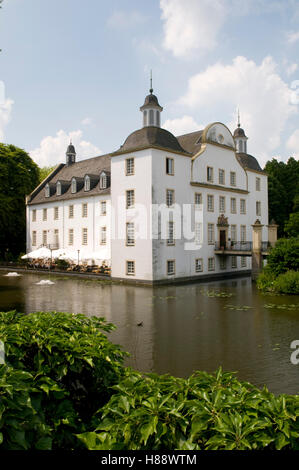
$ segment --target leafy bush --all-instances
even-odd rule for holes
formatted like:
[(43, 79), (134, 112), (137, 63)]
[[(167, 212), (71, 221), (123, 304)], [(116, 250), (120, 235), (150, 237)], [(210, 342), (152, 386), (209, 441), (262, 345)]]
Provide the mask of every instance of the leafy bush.
[(289, 271), (285, 273), (278, 276), (275, 280), (274, 285), (274, 289), (276, 292), (288, 294), (295, 294), (299, 295), (299, 272), (293, 271)]
[(265, 291), (274, 292), (275, 289), (274, 286), (275, 281), (276, 277), (266, 266), (263, 270), (259, 275), (256, 282), (257, 284), (258, 289)]
[(279, 239), (274, 247), (270, 251), (269, 255), (267, 259), (267, 269), (274, 274), (278, 275), (288, 271), (288, 270), (292, 270), (296, 271), (299, 270), (299, 238), (291, 238), (289, 239)]
[(118, 383), (124, 371), (122, 364), (125, 354), (118, 346), (112, 344), (103, 332), (109, 332), (115, 327), (101, 318), (55, 312), (38, 312), (27, 315), (13, 312), (0, 313), (0, 339), (5, 343), (5, 359), (8, 366), (12, 367), (17, 371), (31, 373), (32, 379), (30, 386), (32, 393), (31, 400), (40, 401), (40, 406), (44, 411), (45, 424), (51, 427), (53, 439), (53, 447), (72, 448), (80, 442), (74, 437), (74, 433), (85, 429), (94, 412), (109, 400), (113, 392), (110, 387)]
[(70, 265), (69, 264), (66, 260), (57, 258), (56, 260), (55, 258), (55, 263), (58, 268), (63, 270), (67, 269)]
[(34, 448), (42, 450), (47, 449), (51, 449), (52, 440), (50, 436), (50, 427), (45, 424), (45, 419), (40, 404), (40, 400), (34, 400), (31, 396), (36, 395), (33, 386), (33, 376), (27, 372), (20, 370), (16, 370), (6, 365), (0, 365), (0, 448), (14, 450)]
[(299, 396), (291, 396), (283, 395), (276, 397), (265, 388), (261, 390), (246, 382), (239, 382), (232, 373), (223, 373), (220, 368), (214, 376), (203, 372), (197, 372), (188, 379), (180, 379), (169, 376), (143, 375), (129, 371), (126, 378), (113, 388), (119, 393), (112, 396), (110, 400), (95, 416), (93, 432), (79, 433), (78, 437), (88, 449), (109, 450), (121, 449), (132, 450), (189, 450), (208, 449), (212, 450), (251, 449), (299, 449)]

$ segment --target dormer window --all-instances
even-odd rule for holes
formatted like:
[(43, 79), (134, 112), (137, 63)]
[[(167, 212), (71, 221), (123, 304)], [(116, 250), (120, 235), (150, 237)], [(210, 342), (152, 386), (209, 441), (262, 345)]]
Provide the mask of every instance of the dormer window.
[(108, 186), (108, 181), (107, 174), (104, 172), (102, 172), (100, 176), (100, 189), (106, 189)]
[(61, 194), (61, 184), (58, 180), (56, 187), (56, 193), (59, 197)]
[(86, 174), (84, 181), (84, 191), (90, 191), (90, 177), (87, 175)]
[(50, 187), (48, 183), (45, 187), (45, 197), (50, 197)]
[(71, 182), (71, 193), (76, 193), (77, 191), (77, 183), (75, 178), (73, 178)]

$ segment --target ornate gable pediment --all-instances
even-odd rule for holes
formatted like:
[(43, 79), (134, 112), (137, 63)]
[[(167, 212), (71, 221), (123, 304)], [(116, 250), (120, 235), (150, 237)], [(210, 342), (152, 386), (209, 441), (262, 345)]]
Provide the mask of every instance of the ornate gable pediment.
[(223, 215), (225, 214), (222, 214), (218, 217), (217, 221), (217, 225), (220, 226), (226, 226), (230, 225), (228, 223), (228, 218)]

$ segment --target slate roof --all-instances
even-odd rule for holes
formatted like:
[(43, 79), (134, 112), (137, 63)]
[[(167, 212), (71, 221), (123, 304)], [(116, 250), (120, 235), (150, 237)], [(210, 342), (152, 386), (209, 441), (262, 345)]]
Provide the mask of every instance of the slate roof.
[(201, 139), (203, 132), (203, 130), (198, 130), (200, 131), (197, 131), (179, 136), (177, 136), (177, 139), (179, 143), (185, 150), (193, 155), (199, 151), (201, 147)]
[(188, 153), (180, 144), (177, 138), (171, 133), (165, 129), (153, 126), (147, 126), (135, 131), (128, 136), (124, 143), (116, 153), (117, 154), (126, 153), (129, 151), (134, 151), (139, 150), (144, 148), (157, 147), (161, 147), (167, 150), (172, 151), (176, 151), (181, 153), (188, 154)]
[(110, 194), (110, 187), (106, 189), (100, 189), (98, 184), (90, 189), (90, 191), (84, 191), (84, 187), (75, 193), (71, 193), (71, 184), (69, 187), (61, 196), (57, 196), (55, 192), (50, 198), (45, 197), (45, 186), (48, 182), (52, 185), (58, 181), (71, 181), (72, 177), (75, 177), (79, 179), (83, 178), (86, 174), (91, 175), (99, 174), (104, 170), (109, 176), (111, 169), (111, 165), (110, 154), (100, 156), (80, 161), (70, 165), (60, 165), (61, 169), (51, 178), (45, 180), (38, 190), (32, 192), (27, 204), (35, 204), (52, 202), (79, 198), (87, 196)]
[(257, 171), (263, 172), (256, 158), (253, 156), (249, 154), (243, 153), (236, 153), (237, 158), (240, 164), (246, 169), (251, 169)]

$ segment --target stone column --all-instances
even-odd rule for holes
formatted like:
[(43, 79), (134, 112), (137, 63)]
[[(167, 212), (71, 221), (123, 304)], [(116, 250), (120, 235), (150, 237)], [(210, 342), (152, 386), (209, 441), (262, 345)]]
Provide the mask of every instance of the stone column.
[(262, 269), (263, 265), (262, 252), (262, 230), (263, 226), (259, 220), (257, 219), (253, 225), (252, 226), (253, 230), (252, 235), (252, 279), (255, 280)]
[(275, 222), (273, 218), (270, 223), (267, 227), (268, 227), (268, 240), (270, 244), (271, 247), (275, 246), (277, 239), (277, 230), (278, 226)]

